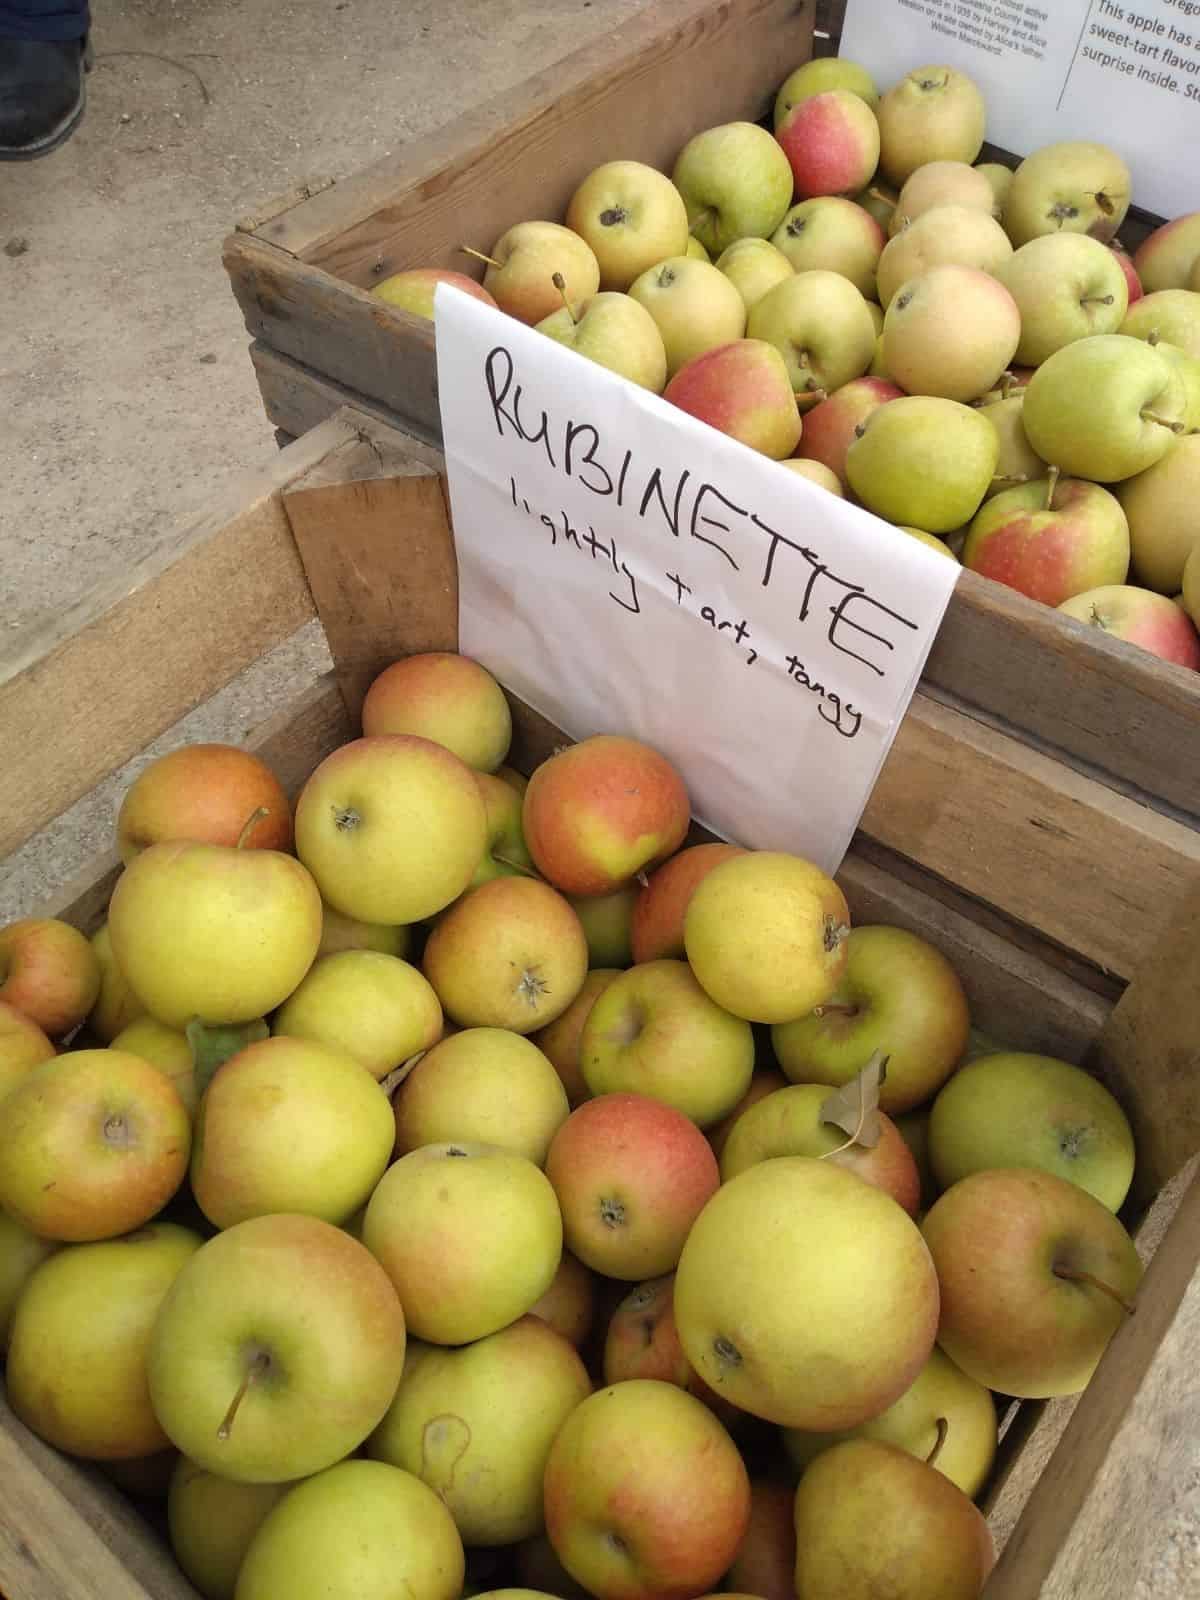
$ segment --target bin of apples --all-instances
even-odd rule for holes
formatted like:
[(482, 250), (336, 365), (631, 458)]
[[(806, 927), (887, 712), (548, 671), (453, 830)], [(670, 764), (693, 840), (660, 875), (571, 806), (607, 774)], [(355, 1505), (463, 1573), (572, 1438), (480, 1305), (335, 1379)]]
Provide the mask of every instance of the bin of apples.
[(672, 764), (636, 739), (600, 735), (552, 754), (526, 782), (506, 767), (511, 713), (497, 682), (467, 657), (425, 654), (389, 666), (366, 695), (362, 735), (317, 766), (294, 808), (257, 757), (221, 744), (183, 747), (149, 765), (126, 792), (116, 830), (125, 867), (92, 941), (61, 921), (25, 920), (0, 931), (0, 1331), (9, 1406), (39, 1436), (165, 1506), (178, 1563), (208, 1600), (452, 1599), (506, 1585), (563, 1597), (703, 1596), (719, 1587), (772, 1600), (853, 1600), (861, 1595), (976, 1597), (994, 1558), (978, 1496), (997, 1445), (996, 1396), (1046, 1397), (1082, 1390), (1138, 1287), (1140, 1260), (1117, 1215), (1134, 1171), (1131, 1128), (1109, 1092), (1076, 1065), (980, 1042), (958, 976), (932, 944), (897, 927), (853, 926), (837, 883), (796, 855), (688, 842), (689, 795)]
[(518, 221), (485, 252), (483, 286), (461, 273), (422, 267), (390, 276), (372, 292), (410, 311), (431, 317), (435, 283), (448, 280), (802, 475), (961, 559), (967, 567), (1173, 662), (1200, 670), (1200, 212), (1164, 224), (1130, 258), (1116, 238), (1132, 199), (1132, 176), (1118, 152), (1097, 143), (1063, 142), (1035, 151), (1015, 170), (978, 160), (985, 136), (985, 102), (971, 78), (946, 66), (920, 66), (882, 95), (863, 67), (838, 58), (805, 63), (782, 83), (774, 108), (774, 130), (744, 121), (701, 131), (681, 150), (670, 177), (635, 160), (607, 161), (580, 183), (561, 221)]

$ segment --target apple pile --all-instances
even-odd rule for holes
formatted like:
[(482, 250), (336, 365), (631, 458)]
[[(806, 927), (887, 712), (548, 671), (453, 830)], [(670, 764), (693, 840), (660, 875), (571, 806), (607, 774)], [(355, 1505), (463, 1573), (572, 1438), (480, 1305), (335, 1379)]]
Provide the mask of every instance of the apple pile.
[(854, 926), (837, 882), (798, 856), (688, 840), (690, 799), (664, 756), (634, 739), (600, 735), (554, 753), (525, 781), (509, 767), (509, 702), (481, 665), (452, 653), (397, 661), (370, 686), (359, 737), (320, 763), (291, 809), (275, 777), (254, 755), (221, 744), (183, 747), (147, 766), (123, 798), (116, 831), (124, 868), (94, 939), (57, 920), (22, 920), (0, 931), (0, 1339), (9, 1405), (31, 1430), (147, 1499), (162, 1498), (177, 1562), (206, 1600), (449, 1600), (518, 1585), (522, 1594), (621, 1600), (731, 1592), (774, 1600), (974, 1600), (994, 1558), (978, 1507), (997, 1445), (997, 1397), (1065, 1396), (1084, 1388), (1139, 1284), (1139, 1257), (1117, 1215), (1134, 1173), (1131, 1127), (1108, 1090), (1077, 1066), (973, 1037), (964, 988), (941, 952), (911, 930)]
[(1098, 143), (1063, 142), (1035, 151), (1015, 169), (978, 160), (985, 136), (985, 102), (971, 78), (947, 66), (920, 66), (881, 96), (866, 69), (843, 59), (806, 62), (782, 83), (773, 111), (774, 130), (744, 121), (707, 129), (685, 144), (670, 177), (634, 160), (609, 161), (584, 178), (559, 221), (517, 222), (484, 254), (484, 283), (441, 269), (414, 269), (388, 277), (372, 291), (391, 303), (430, 317), (435, 283), (449, 280), (814, 482), (997, 581), (1173, 662), (1200, 670), (1200, 211), (1163, 225), (1130, 258), (1116, 238), (1131, 202), (1132, 176), (1118, 153)]

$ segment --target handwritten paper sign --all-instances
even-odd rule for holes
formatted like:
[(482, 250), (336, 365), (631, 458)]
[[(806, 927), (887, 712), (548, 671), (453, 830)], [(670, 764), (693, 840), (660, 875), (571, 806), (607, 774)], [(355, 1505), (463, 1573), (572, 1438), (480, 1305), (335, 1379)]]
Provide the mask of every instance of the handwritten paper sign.
[(674, 760), (686, 779), (696, 815), (716, 833), (751, 846), (794, 850), (832, 870), (839, 866), (910, 696), (956, 580), (956, 564), (547, 338), (443, 284), (435, 299), (439, 392), (460, 583), (460, 648), (486, 665), (509, 688), (577, 739), (603, 731), (640, 737)]
[(993, 144), (1022, 156), (1047, 143), (1075, 138), (1112, 144), (1131, 167), (1135, 205), (1169, 218), (1200, 207), (1200, 0), (951, 0), (849, 0), (839, 53), (866, 66), (884, 89), (921, 64), (947, 64), (970, 74), (980, 86), (987, 103), (987, 136)]

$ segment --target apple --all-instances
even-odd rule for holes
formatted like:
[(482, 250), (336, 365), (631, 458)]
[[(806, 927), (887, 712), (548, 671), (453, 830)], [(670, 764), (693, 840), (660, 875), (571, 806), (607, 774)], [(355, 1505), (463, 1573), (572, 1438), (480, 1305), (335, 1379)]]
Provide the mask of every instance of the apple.
[(806, 1471), (797, 1490), (794, 1510), (796, 1542), (795, 1593), (798, 1600), (821, 1600), (825, 1596), (864, 1597), (884, 1593), (892, 1600), (978, 1600), (995, 1560), (994, 1542), (982, 1513), (950, 1479), (903, 1449), (876, 1439), (855, 1438), (826, 1450)]
[(461, 1349), (412, 1342), (401, 1381), (390, 1408), (367, 1444), (367, 1455), (416, 1475), (439, 1495), (467, 1546), (507, 1546), (538, 1533), (544, 1527), (542, 1480), (556, 1433), (593, 1388), (575, 1347), (536, 1317), (526, 1315), (510, 1325)]
[(1105, 244), (1117, 234), (1129, 208), (1133, 180), (1122, 158), (1105, 145), (1083, 141), (1068, 141), (1051, 144), (1034, 152), (1018, 165), (1004, 205), (1003, 224), (1016, 248), (1039, 236), (1068, 231), (1088, 235)]
[(1021, 314), (1011, 294), (996, 278), (977, 269), (952, 264), (935, 267), (901, 286), (893, 297), (885, 314), (882, 350), (887, 368), (897, 383), (911, 394), (933, 395), (965, 402), (984, 394), (998, 381), (1016, 352), (1021, 334)]
[(536, 330), (599, 365), (656, 394), (661, 392), (667, 380), (667, 356), (662, 333), (650, 311), (627, 293), (602, 292), (578, 302), (566, 304), (536, 324)]
[(858, 94), (872, 109), (878, 103), (879, 95), (871, 74), (861, 65), (839, 57), (824, 57), (809, 60), (793, 71), (784, 81), (777, 94), (773, 111), (773, 124), (776, 131), (792, 107), (813, 96), (836, 88)]
[(106, 921), (92, 936), (91, 943), (99, 967), (100, 981), (99, 993), (87, 1019), (88, 1032), (103, 1044), (110, 1044), (127, 1025), (145, 1014), (145, 1010), (117, 965), (112, 950), (111, 939)]
[(181, 1452), (207, 1471), (244, 1482), (286, 1482), (320, 1471), (355, 1450), (377, 1426), (395, 1393), (404, 1361), (405, 1317), (389, 1278), (365, 1247), (345, 1232), (312, 1216), (278, 1214), (246, 1220), (208, 1240), (189, 1260), (170, 1288), (154, 1326), (148, 1365), (151, 1402), (165, 1433)]
[(1046, 476), (1046, 465), (1032, 448), (1025, 433), (1023, 422), (1023, 392), (1018, 390), (978, 405), (978, 409), (994, 428), (1000, 446), (995, 474), (985, 497), (985, 502), (1006, 490)]
[(347, 950), (318, 958), (275, 1015), (271, 1029), (275, 1035), (314, 1042), (357, 1060), (378, 1080), (417, 1052), (429, 1049), (442, 1036), (443, 1018), (440, 1003), (430, 983), (417, 968), (397, 957), (372, 950)]
[(672, 378), (685, 363), (704, 352), (741, 338), (746, 329), (746, 308), (738, 288), (715, 266), (679, 254), (656, 264), (642, 274), (630, 285), (629, 296), (650, 314), (658, 328), (665, 351), (667, 378)]
[[(322, 956), (346, 950), (369, 949), (402, 958), (407, 957), (411, 942), (410, 930), (404, 926), (366, 923), (345, 915), (326, 904), (322, 905), (322, 929), (318, 955)], [(489, 838), (488, 849), (494, 849), (494, 841)], [(481, 786), (485, 775), (480, 775)]]
[(918, 528), (904, 525), (897, 525), (897, 531), (901, 532), (943, 555), (958, 562), (959, 557), (945, 540)]
[(36, 1066), (53, 1058), (56, 1053), (55, 1047), (37, 1023), (13, 1005), (0, 1000), (0, 1100)]
[(877, 174), (871, 185), (854, 197), (854, 201), (872, 217), (886, 233), (889, 227), (898, 199), (898, 190), (884, 182)]
[(551, 1062), (564, 1086), (572, 1110), (591, 1096), (583, 1075), (580, 1060), (580, 1048), (583, 1029), (595, 1001), (619, 974), (620, 969), (595, 968), (589, 971), (579, 992), (565, 1012), (552, 1023), (531, 1035), (532, 1042), (539, 1047)]
[(80, 1024), (92, 1009), (100, 992), (101, 974), (99, 962), (90, 942), (76, 929), (62, 920), (29, 918), (0, 927), (0, 1001), (22, 1013), (52, 1039), (62, 1038)]
[(986, 112), (982, 96), (971, 78), (947, 66), (934, 65), (915, 68), (883, 95), (877, 108), (880, 136), (880, 164), (883, 176), (900, 186), (919, 168), (933, 161), (958, 161), (973, 163), (983, 144)]
[(820, 398), (865, 373), (873, 354), (875, 342), (874, 327), (863, 297), (848, 279), (835, 272), (814, 270), (799, 273), (777, 285), (755, 305), (748, 319), (747, 332), (751, 339), (762, 339), (774, 345), (784, 358), (793, 389), (802, 397)]
[(606, 1277), (636, 1282), (672, 1270), (691, 1225), (720, 1182), (717, 1164), (709, 1145), (693, 1122), (674, 1108), (640, 1095), (616, 1092), (586, 1102), (575, 1110), (555, 1135), (545, 1165), (561, 1209), (566, 1245), (586, 1266)]
[(172, 1282), (203, 1242), (197, 1234), (171, 1224), (154, 1222), (122, 1238), (65, 1248), (43, 1263), (29, 1279), (14, 1311), (6, 1371), (7, 1398), (15, 1414), (38, 1436), (69, 1454), (100, 1460), (120, 1460), (144, 1456), (167, 1447), (170, 1442), (153, 1413), (147, 1382), (147, 1354), (155, 1319)]
[(1025, 391), (1023, 422), (1030, 444), (1042, 458), (1071, 476), (1111, 483), (1135, 476), (1162, 458), (1183, 430), (1186, 395), (1183, 382), (1169, 361), (1147, 343), (1120, 334), (1090, 336), (1063, 347), (1038, 368)]
[(730, 1134), (743, 1113), (769, 1095), (787, 1087), (787, 1079), (772, 1067), (756, 1067), (746, 1092), (741, 1099), (721, 1121), (709, 1127), (706, 1132), (710, 1144), (719, 1163)]
[[(571, 304), (595, 294), (600, 286), (600, 266), (589, 244), (571, 229), (549, 221), (525, 221), (505, 230), (484, 260), (488, 263), (482, 284), (499, 308), (531, 326), (541, 321), (561, 306), (563, 293)], [(553, 282), (556, 276), (563, 278), (562, 290)]]
[(772, 344), (756, 339), (740, 339), (699, 356), (686, 364), (665, 388), (664, 398), (684, 411), (773, 460), (782, 458), (796, 448), (802, 426), (785, 359)]
[(200, 1095), (195, 1080), (195, 1059), (192, 1048), (185, 1033), (167, 1027), (148, 1016), (142, 1016), (127, 1026), (111, 1043), (112, 1049), (139, 1056), (163, 1073), (176, 1090), (190, 1117), (194, 1115)]
[(497, 877), (533, 875), (533, 864), (525, 844), (522, 823), (523, 788), (518, 788), (497, 774), (479, 773), (477, 779), (486, 814), (486, 835), (485, 850), (469, 886), (474, 888)]
[(905, 396), (880, 407), (859, 424), (845, 459), (849, 485), (867, 508), (888, 521), (942, 535), (963, 526), (975, 514), (996, 472), (1000, 444), (995, 430), (981, 413), (953, 400), (932, 396)]
[[(581, 989), (588, 967), (588, 950), (580, 919), (562, 894), (536, 878), (498, 878), (469, 893), (439, 920), (424, 948), (423, 969), (448, 1016), (462, 1027), (502, 1027), (527, 1035), (559, 1018)], [(529, 801), (527, 796), (525, 814), (528, 834)]]
[(684, 961), (666, 959), (640, 964), (616, 978), (594, 1002), (580, 1038), (580, 1065), (592, 1095), (627, 1093), (644, 1095), (676, 1108), (703, 1129), (725, 1117), (748, 1089), (754, 1066), (754, 1038), (749, 1024), (733, 1016), (711, 1000)]
[(551, 1286), (562, 1252), (563, 1226), (551, 1181), (529, 1159), (489, 1146), (458, 1141), (425, 1146), (402, 1157), (383, 1175), (368, 1205), (362, 1235), (366, 1247), (379, 1259), (401, 1298), (411, 1334), (427, 1342), (459, 1346), (483, 1338), (523, 1316)]
[(829, 270), (848, 278), (865, 297), (874, 296), (876, 268), (885, 242), (883, 230), (870, 214), (850, 200), (834, 196), (823, 196), (806, 200), (790, 208), (771, 240), (795, 271)]
[(1078, 1185), (1048, 1172), (1015, 1168), (975, 1172), (952, 1185), (925, 1215), (922, 1231), (937, 1268), (942, 1300), (937, 1342), (962, 1370), (989, 1389), (1017, 1398), (1043, 1398), (1077, 1393), (1085, 1387), (1113, 1333), (1122, 1322), (1143, 1271), (1131, 1239), (1109, 1209)]
[(796, 195), (803, 200), (820, 196), (851, 196), (868, 185), (879, 163), (880, 131), (875, 112), (860, 96), (847, 89), (831, 89), (809, 97), (793, 105), (775, 129), (775, 134), (791, 165)]
[(530, 1308), (528, 1315), (542, 1320), (577, 1348), (584, 1343), (592, 1329), (596, 1306), (596, 1284), (592, 1273), (568, 1251), (564, 1250), (556, 1273), (548, 1289)]
[(315, 878), (326, 901), (345, 914), (369, 922), (405, 924), (430, 918), (458, 897), (470, 882), (488, 842), (484, 802), (472, 770), (452, 752), (420, 736), (379, 734), (353, 741), (334, 751), (319, 764), (301, 791), (296, 810), (296, 851)]
[(237, 1577), (245, 1554), (263, 1521), (286, 1492), (287, 1485), (238, 1483), (207, 1471), (181, 1456), (174, 1467), (167, 1496), (167, 1518), (171, 1550), (184, 1574), (206, 1600), (234, 1600)]
[(981, 210), (992, 216), (997, 215), (995, 193), (988, 174), (964, 162), (949, 160), (938, 160), (924, 164), (911, 174), (901, 189), (888, 225), (888, 236), (893, 237), (907, 227), (922, 213), (937, 206), (952, 205)]
[[(706, 262), (711, 262), (712, 258), (703, 244), (694, 235), (690, 235), (683, 254), (690, 259), (694, 259)], [(572, 1582), (564, 1573), (564, 1578), (568, 1583)]]
[(8, 1346), (14, 1312), (27, 1282), (38, 1267), (59, 1248), (57, 1242), (41, 1238), (27, 1230), (4, 1212), (0, 1210), (0, 1357), (4, 1356)]
[[(751, 1022), (781, 1022), (802, 1015), (829, 998), (845, 967), (849, 914), (842, 891), (822, 870), (802, 858), (778, 852), (748, 851), (718, 864), (696, 887), (687, 908), (684, 927), (686, 955), (701, 986), (720, 1007)], [(738, 929), (738, 939), (730, 941), (729, 929)]]
[(430, 320), (434, 319), (434, 298), (438, 283), (445, 283), (495, 308), (496, 302), (482, 285), (465, 274), (446, 269), (424, 267), (405, 270), (391, 275), (372, 287), (370, 292), (378, 298), (413, 314)]
[(367, 1200), (391, 1159), (394, 1129), (389, 1101), (365, 1066), (346, 1051), (305, 1038), (273, 1037), (245, 1047), (222, 1064), (203, 1095), (197, 1113), (190, 1182), (199, 1207), (218, 1229), (271, 1213), (303, 1213), (337, 1224), (349, 1219)]
[(200, 742), (177, 748), (147, 765), (127, 790), (118, 813), (116, 832), (118, 851), (126, 864), (149, 845), (178, 840), (229, 846), (236, 844), (250, 814), (262, 807), (267, 813), (247, 842), (255, 848), (285, 851), (292, 847), (292, 824), (289, 803), (279, 780), (260, 758), (234, 745)]
[(527, 844), (538, 870), (565, 895), (605, 895), (679, 848), (690, 824), (689, 804), (684, 782), (672, 764), (657, 751), (637, 740), (599, 734), (551, 755), (532, 775), (525, 797), (523, 819)]
[(674, 1384), (685, 1390), (699, 1383), (683, 1352), (673, 1314), (674, 1274), (669, 1274), (648, 1281), (631, 1290), (618, 1305), (609, 1323), (603, 1350), (603, 1380), (609, 1385), (631, 1380), (650, 1379)]
[(1130, 585), (1110, 585), (1086, 591), (1062, 603), (1057, 609), (1070, 617), (1101, 629), (1111, 636), (1138, 646), (1167, 661), (1200, 671), (1200, 637), (1185, 611), (1165, 596)]
[(1198, 541), (1185, 563), (1182, 581), (1182, 594), (1183, 608), (1193, 623), (1200, 629), (1200, 553), (1200, 541)]
[(786, 254), (772, 242), (757, 238), (748, 238), (737, 241), (722, 252), (715, 264), (738, 289), (747, 313), (763, 294), (793, 273), (793, 264)]
[(970, 267), (995, 275), (1014, 250), (1001, 225), (986, 210), (958, 205), (942, 205), (924, 212), (886, 244), (879, 259), (876, 275), (877, 298), (885, 310), (900, 287), (936, 266), (955, 265)]
[(726, 1577), (729, 1592), (757, 1597), (761, 1600), (795, 1600), (794, 1575), (796, 1544), (793, 1520), (794, 1491), (791, 1484), (760, 1477), (751, 1481), (751, 1508), (746, 1534)]
[(598, 1600), (636, 1600), (649, 1595), (679, 1600), (709, 1591), (731, 1564), (746, 1531), (750, 1507), (750, 1483), (740, 1455), (724, 1428), (703, 1404), (673, 1384), (636, 1379), (600, 1390), (574, 1409), (555, 1438), (546, 1467), (544, 1493), (546, 1530), (565, 1569)]
[(866, 376), (891, 383), (891, 379), (887, 369), (882, 350), (883, 343), (882, 334), (882, 327), (876, 337), (875, 348), (871, 363), (867, 370)]
[(1128, 306), (1133, 306), (1145, 293), (1132, 258), (1114, 241), (1107, 245), (1121, 269), (1126, 285)]
[(1095, 334), (1114, 334), (1120, 329), (1128, 306), (1128, 291), (1120, 264), (1110, 249), (1086, 235), (1066, 232), (1035, 237), (998, 268), (997, 275), (1017, 303), (1021, 318), (1021, 335), (1015, 359), (1034, 368), (1067, 343)]
[(792, 458), (779, 464), (797, 476), (802, 477), (839, 498), (845, 498), (841, 482), (834, 471), (817, 461), (801, 458)]
[(725, 843), (707, 843), (683, 849), (653, 872), (642, 887), (631, 918), (631, 945), (634, 962), (640, 963), (684, 955), (683, 925), (685, 913), (695, 887), (718, 863), (744, 852), (741, 847)]
[(450, 1513), (437, 1495), (416, 1477), (380, 1461), (344, 1460), (290, 1490), (268, 1514), (248, 1548), (237, 1581), (236, 1600), (323, 1600), (340, 1592), (357, 1600), (392, 1600), (399, 1585), (406, 1600), (455, 1600), (462, 1593), (465, 1565), (462, 1544)]
[(106, 1239), (136, 1229), (162, 1209), (178, 1188), (186, 1172), (191, 1136), (188, 1114), (176, 1090), (160, 1072), (139, 1057), (109, 1048), (67, 1053), (32, 1068), (4, 1099), (0, 1131), (0, 1204), (23, 1228), (47, 1238), (79, 1243)]
[(1200, 259), (1200, 210), (1164, 223), (1144, 240), (1135, 253), (1133, 263), (1146, 293), (1169, 289), (1196, 288), (1196, 284), (1189, 282)]
[(467, 1028), (434, 1045), (421, 1059), (396, 1091), (394, 1106), (396, 1152), (403, 1154), (425, 1145), (461, 1140), (483, 1143), (524, 1156), (538, 1166), (543, 1164), (552, 1138), (569, 1114), (567, 1095), (560, 1078), (546, 1056), (526, 1038), (500, 1027)]
[(1184, 390), (1184, 408), (1182, 420), (1185, 434), (1200, 432), (1200, 359), (1192, 357), (1168, 342), (1156, 341), (1154, 347), (1181, 379)]
[(491, 674), (474, 660), (453, 652), (432, 652), (406, 657), (390, 665), (375, 677), (367, 690), (362, 709), (363, 735), (415, 735), (447, 748), (478, 772), (491, 773), (506, 759), (512, 735), (511, 715), (503, 691)]
[(1006, 490), (987, 500), (971, 522), (962, 556), (964, 566), (1046, 604), (1057, 606), (1072, 596), (1101, 585), (1123, 583), (1129, 569), (1130, 529), (1119, 499), (1098, 484), (1059, 476), (1053, 470), (1049, 476)]
[(686, 203), (691, 234), (715, 257), (738, 239), (751, 236), (767, 238), (776, 230), (793, 197), (793, 179), (789, 161), (774, 136), (752, 122), (739, 121), (711, 128), (695, 135), (684, 147), (676, 161), (671, 178)]
[(530, 1600), (530, 1596), (546, 1596), (559, 1597), (563, 1600), (589, 1600), (588, 1592), (571, 1577), (562, 1565), (544, 1533), (518, 1544), (514, 1553), (516, 1576), (529, 1587), (520, 1591), (496, 1591), (491, 1600), (503, 1595), (506, 1600)]
[(855, 429), (880, 406), (903, 395), (903, 390), (892, 382), (875, 377), (865, 376), (842, 386), (833, 394), (805, 413), (803, 434), (799, 448), (801, 456), (824, 465), (836, 474), (844, 490), (848, 487), (846, 472), (846, 454), (855, 436)]
[(640, 885), (635, 881), (623, 885), (606, 895), (572, 897), (570, 902), (580, 920), (588, 946), (590, 968), (626, 968), (632, 964), (631, 925), (633, 911), (640, 893)]
[(993, 194), (993, 215), (1000, 217), (1014, 178), (1014, 170), (1003, 163), (978, 163), (976, 169), (987, 178)]
[(1130, 308), (1120, 328), (1120, 333), (1153, 343), (1163, 341), (1173, 345), (1195, 360), (1200, 358), (1200, 293), (1187, 288), (1155, 291), (1145, 295)]
[(693, 1224), (678, 1265), (674, 1298), (675, 1316), (686, 1355), (702, 1379), (723, 1399), (779, 1425), (817, 1430), (851, 1427), (876, 1415), (907, 1389), (929, 1357), (938, 1323), (938, 1284), (933, 1262), (915, 1224), (889, 1196), (840, 1166), (806, 1157), (781, 1157), (760, 1162), (721, 1186)]
[(565, 223), (583, 238), (592, 249), (600, 268), (600, 287), (604, 290), (625, 290), (642, 272), (667, 258), (684, 253), (689, 236), (689, 220), (682, 197), (673, 183), (663, 174), (642, 162), (619, 160), (603, 164), (590, 172), (575, 191), (566, 210)]
[(1159, 462), (1121, 484), (1116, 494), (1128, 519), (1134, 575), (1143, 586), (1171, 596), (1180, 591), (1185, 563), (1200, 537), (1195, 510), (1196, 497), (1200, 489), (1200, 434), (1181, 439)]

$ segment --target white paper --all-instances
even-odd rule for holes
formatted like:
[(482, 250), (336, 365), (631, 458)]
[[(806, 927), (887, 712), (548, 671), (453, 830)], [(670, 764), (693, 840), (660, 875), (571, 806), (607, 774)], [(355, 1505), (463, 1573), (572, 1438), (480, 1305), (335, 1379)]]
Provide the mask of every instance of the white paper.
[(676, 762), (688, 786), (694, 814), (716, 833), (754, 847), (794, 850), (833, 872), (840, 863), (913, 690), (957, 578), (957, 564), (542, 335), (443, 284), (435, 296), (439, 396), (459, 570), (460, 648), (574, 738), (615, 732), (643, 739)]
[(1134, 204), (1167, 218), (1200, 209), (1200, 0), (999, 0), (849, 0), (839, 53), (868, 67), (883, 90), (921, 65), (946, 64), (966, 72), (978, 82), (987, 102), (987, 139), (1019, 156), (1056, 140), (1085, 139), (1111, 144), (1132, 169)]

